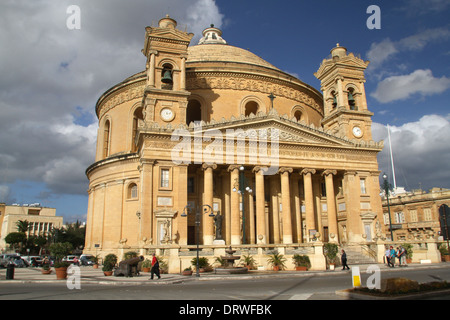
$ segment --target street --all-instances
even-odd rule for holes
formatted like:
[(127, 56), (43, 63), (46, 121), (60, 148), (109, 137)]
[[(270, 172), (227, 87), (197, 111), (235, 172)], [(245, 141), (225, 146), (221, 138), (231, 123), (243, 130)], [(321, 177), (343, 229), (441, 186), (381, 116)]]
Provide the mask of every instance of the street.
[[(223, 279), (202, 281), (201, 279), (195, 279), (181, 283), (158, 285), (156, 281), (139, 285), (131, 284), (108, 285), (93, 283), (82, 284), (80, 289), (68, 289), (65, 281), (58, 283), (16, 283), (3, 281), (0, 287), (0, 300), (181, 300), (193, 300), (197, 301), (208, 300), (232, 300), (236, 301), (243, 300), (342, 300), (346, 299), (335, 295), (335, 291), (352, 287), (352, 275), (351, 270), (346, 273), (328, 273), (308, 275), (301, 277), (282, 277), (276, 276), (263, 279)], [(421, 282), (442, 281), (450, 281), (450, 268), (446, 267), (432, 268), (408, 269), (384, 269), (381, 273), (381, 278), (404, 277)], [(362, 272), (360, 277), (364, 285), (369, 275)]]

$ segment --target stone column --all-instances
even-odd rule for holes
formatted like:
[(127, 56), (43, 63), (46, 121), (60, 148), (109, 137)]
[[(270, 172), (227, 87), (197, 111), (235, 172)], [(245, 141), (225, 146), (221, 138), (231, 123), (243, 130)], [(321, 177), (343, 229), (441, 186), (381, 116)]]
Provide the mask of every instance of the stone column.
[(299, 191), (299, 177), (297, 176), (293, 176), (294, 180), (292, 184), (292, 192), (294, 200), (295, 219), (296, 235), (297, 239), (297, 243), (302, 243), (303, 241), (303, 230), (301, 212), (300, 196)]
[(240, 195), (237, 191), (233, 193), (232, 189), (235, 187), (239, 191), (239, 165), (230, 165), (228, 169), (230, 172), (230, 186), (231, 190), (230, 194), (231, 202), (231, 245), (241, 245), (240, 222)]
[(186, 61), (186, 57), (182, 56), (184, 57), (181, 57), (181, 66), (180, 83), (180, 90), (185, 90), (186, 88), (186, 69), (185, 65)]
[(338, 105), (338, 107), (345, 107), (346, 103), (345, 102), (343, 88), (343, 77), (341, 76), (337, 78), (338, 96), (338, 101), (337, 99)]
[(281, 178), (281, 190), (282, 202), (283, 234), (282, 236), (283, 244), (293, 244), (292, 227), (292, 222), (290, 200), (291, 202), (290, 195), (290, 191), (289, 174), (293, 172), (293, 168), (288, 168), (282, 167), (279, 171)]
[(271, 176), (270, 179), (270, 189), (271, 201), (272, 215), (273, 237), (273, 243), (275, 244), (279, 244), (280, 242), (280, 235), (279, 214), (278, 188), (277, 185), (279, 181), (276, 176)]
[(310, 240), (309, 230), (316, 229), (315, 217), (314, 212), (314, 202), (312, 182), (312, 174), (316, 173), (315, 169), (305, 169), (300, 172), (303, 176), (304, 182), (305, 203), (306, 211), (306, 226), (307, 238), (309, 242)]
[(256, 207), (256, 232), (257, 244), (266, 244), (267, 242), (266, 228), (265, 209), (265, 199), (264, 182), (264, 178), (263, 171), (261, 167), (256, 167), (252, 170), (255, 174), (255, 185)]
[(155, 240), (152, 233), (153, 227), (153, 174), (154, 160), (140, 159), (141, 183), (141, 214), (142, 232), (141, 236), (144, 237), (151, 243), (150, 239)]
[(328, 219), (329, 237), (329, 241), (332, 242), (339, 243), (338, 234), (337, 218), (336, 203), (334, 189), (333, 175), (337, 174), (337, 170), (326, 170), (322, 173), (325, 178), (326, 189), (327, 201), (327, 209)]
[(358, 243), (364, 241), (362, 237), (362, 223), (360, 214), (361, 210), (360, 197), (360, 182), (356, 172), (354, 171), (347, 171), (344, 175), (344, 193), (346, 202), (347, 220), (347, 227), (348, 243)]
[[(202, 168), (204, 171), (204, 194), (203, 205), (208, 205), (213, 209), (213, 170), (217, 169), (217, 164), (209, 164), (203, 163)], [(213, 222), (212, 218), (202, 212), (203, 230), (203, 241), (204, 245), (212, 245), (214, 238), (213, 231)]]
[(157, 53), (157, 51), (150, 51), (150, 62), (148, 72), (148, 84), (149, 86), (154, 88), (155, 86), (155, 57)]

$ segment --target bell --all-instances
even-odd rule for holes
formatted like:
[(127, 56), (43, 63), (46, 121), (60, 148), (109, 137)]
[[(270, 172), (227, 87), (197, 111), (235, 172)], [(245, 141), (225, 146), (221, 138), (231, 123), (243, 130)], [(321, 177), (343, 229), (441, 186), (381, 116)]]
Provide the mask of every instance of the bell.
[(173, 83), (172, 78), (171, 71), (169, 70), (165, 70), (163, 76), (161, 80), (162, 82), (167, 84), (171, 84)]
[(351, 92), (349, 92), (348, 95), (348, 99), (349, 105), (353, 106), (355, 105), (355, 101)]

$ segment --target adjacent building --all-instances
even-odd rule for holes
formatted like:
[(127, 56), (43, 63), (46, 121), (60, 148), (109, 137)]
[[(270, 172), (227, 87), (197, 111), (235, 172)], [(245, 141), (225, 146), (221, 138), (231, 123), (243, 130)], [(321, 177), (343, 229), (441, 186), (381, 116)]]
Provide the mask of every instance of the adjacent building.
[(4, 238), (10, 233), (17, 232), (17, 221), (28, 221), (29, 225), (29, 229), (26, 236), (47, 236), (52, 229), (62, 227), (63, 223), (63, 216), (56, 216), (56, 209), (52, 208), (42, 207), (39, 203), (18, 205), (20, 204), (7, 205), (3, 203), (0, 203), (0, 224), (1, 228), (0, 241), (0, 249), (2, 252), (8, 248)]

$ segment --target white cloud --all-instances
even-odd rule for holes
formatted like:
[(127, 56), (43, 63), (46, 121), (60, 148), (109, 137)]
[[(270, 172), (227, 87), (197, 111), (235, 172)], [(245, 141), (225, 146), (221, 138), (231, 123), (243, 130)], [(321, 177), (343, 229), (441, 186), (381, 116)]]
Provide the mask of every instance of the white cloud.
[[(144, 42), (145, 27), (151, 25), (156, 26), (158, 21), (167, 14), (177, 20), (179, 29), (196, 33), (196, 37), (201, 37), (201, 31), (212, 23), (220, 27), (223, 18), (214, 0), (135, 0), (131, 2), (116, 0), (75, 1), (81, 10), (81, 30), (67, 30), (66, 19), (70, 16), (66, 12), (67, 7), (75, 3), (70, 0), (42, 0), (38, 1), (19, 0), (6, 2), (0, 11), (0, 63), (0, 126), (2, 130), (0, 137), (0, 184), (6, 185), (17, 180), (45, 182), (48, 189), (55, 194), (86, 194), (87, 184), (85, 170), (94, 160), (97, 123), (88, 123), (84, 117), (82, 124), (75, 116), (90, 114), (92, 119), (96, 119), (94, 113), (95, 103), (101, 94), (115, 84), (145, 68), (145, 58), (141, 52)], [(2, 196), (9, 196), (3, 187)]]
[[(400, 126), (390, 126), (391, 138), (397, 182), (397, 186), (402, 186), (411, 189), (422, 187), (424, 189), (429, 189), (433, 187), (439, 187), (450, 188), (450, 150), (448, 139), (450, 135), (450, 116), (426, 115), (417, 121), (404, 124)], [(375, 122), (372, 127), (374, 140), (384, 140), (385, 147), (378, 157), (380, 170), (391, 175), (388, 135), (386, 126)]]
[(450, 37), (450, 29), (446, 27), (427, 29), (413, 35), (401, 39), (397, 41), (392, 41), (389, 37), (377, 43), (372, 43), (369, 50), (366, 54), (370, 62), (368, 69), (367, 69), (369, 73), (373, 73), (385, 63), (394, 57), (399, 53), (407, 51), (417, 51), (422, 49), (430, 43), (441, 41), (447, 41)]
[(388, 77), (379, 83), (375, 92), (370, 95), (383, 104), (397, 100), (407, 99), (416, 93), (423, 96), (441, 93), (450, 88), (450, 79), (444, 76), (440, 78), (435, 78), (430, 70), (423, 70), (419, 69), (407, 75), (395, 76)]

